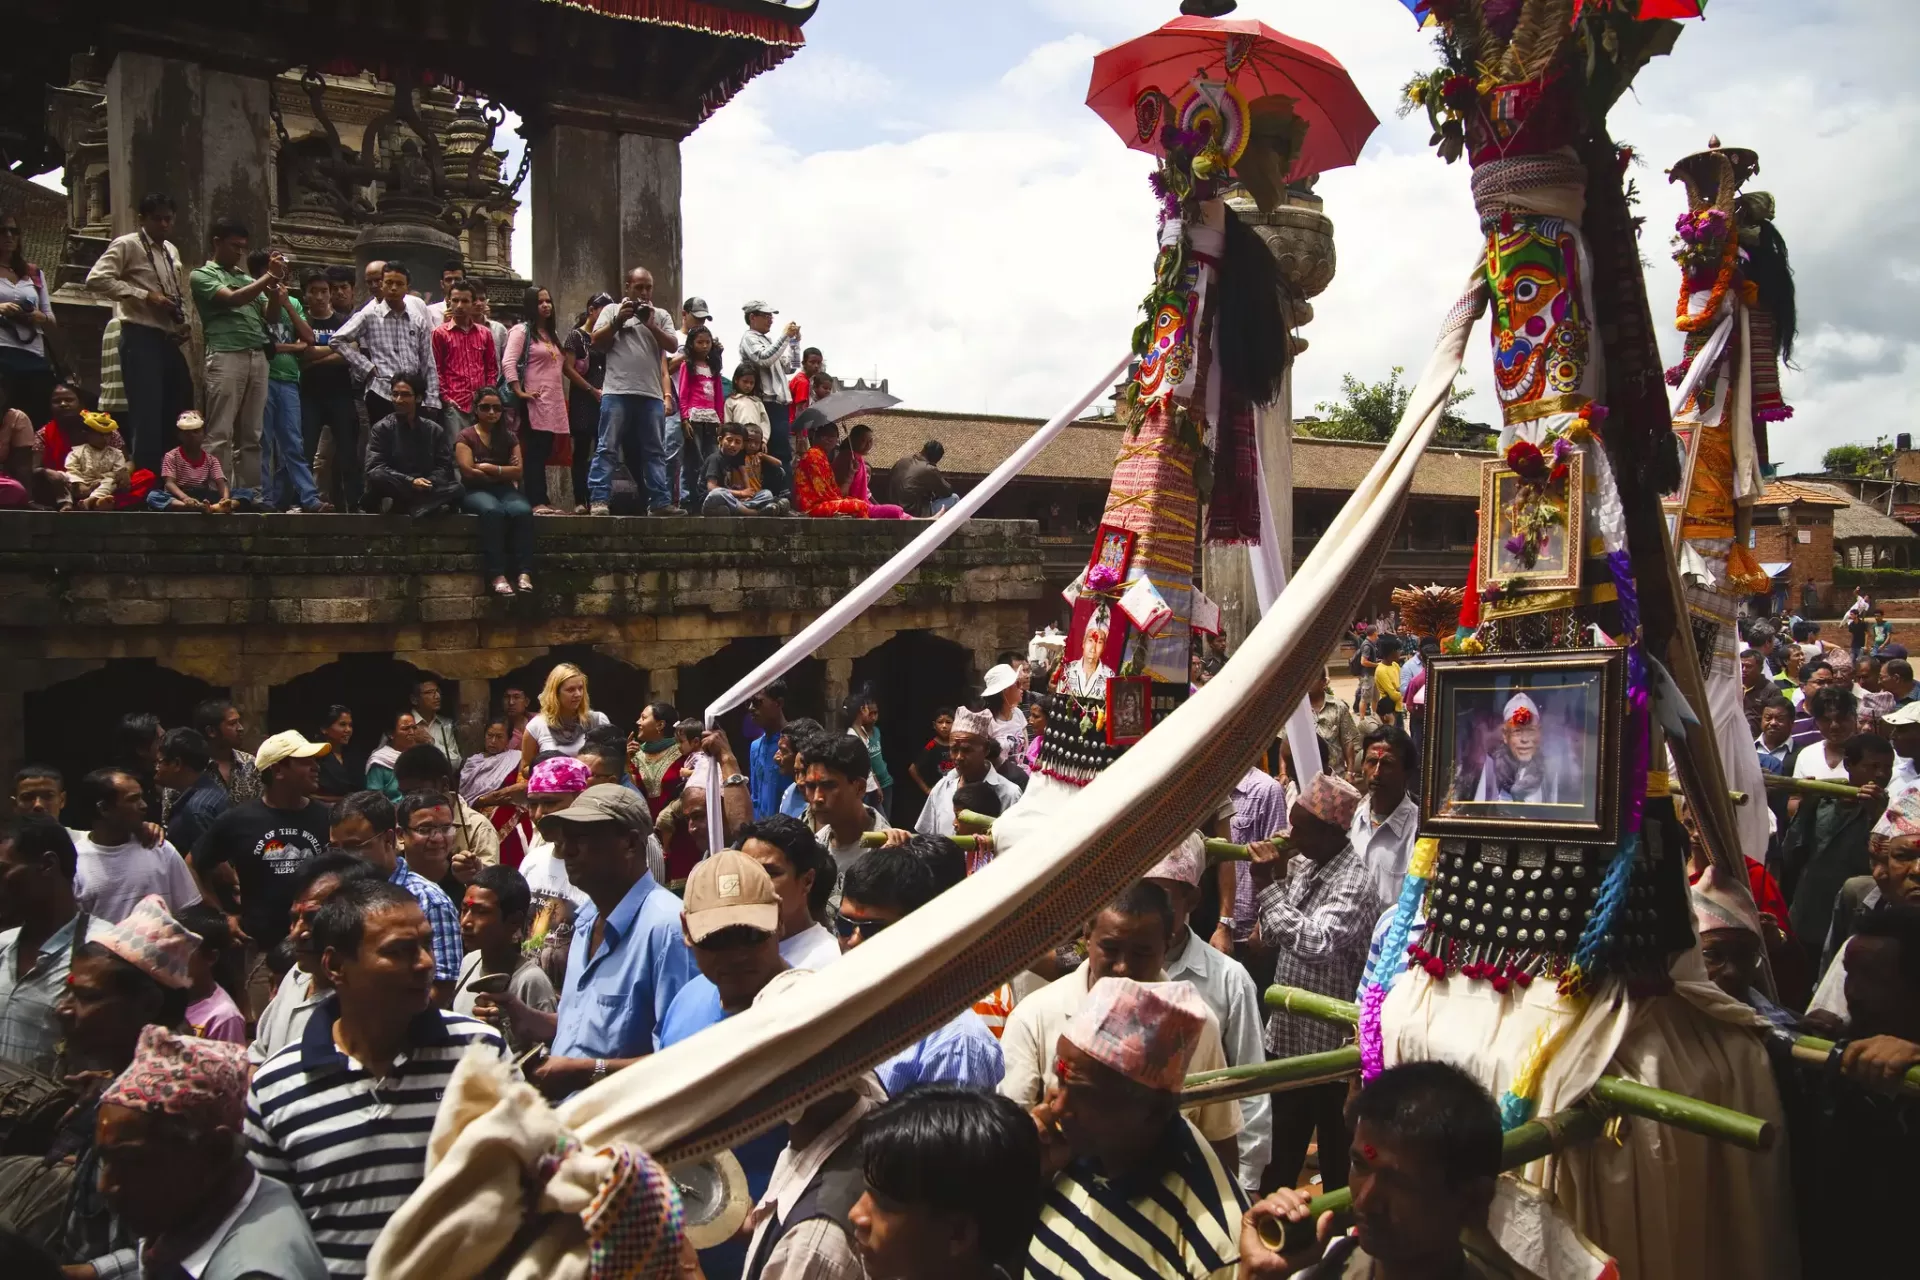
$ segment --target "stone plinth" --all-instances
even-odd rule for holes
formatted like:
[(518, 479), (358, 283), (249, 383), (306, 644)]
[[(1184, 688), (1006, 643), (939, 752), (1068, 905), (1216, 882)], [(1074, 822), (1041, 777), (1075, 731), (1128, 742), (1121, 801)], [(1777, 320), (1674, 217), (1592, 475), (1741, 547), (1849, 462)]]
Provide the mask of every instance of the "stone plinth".
[[(165, 516), (140, 514), (50, 513), (0, 517), (0, 750), (0, 775), (22, 758), (27, 695), (119, 660), (141, 659), (221, 690), (242, 704), (252, 736), (282, 725), (268, 724), (269, 692), (348, 655), (386, 655), (461, 685), (462, 725), (476, 738), (488, 684), (558, 649), (589, 650), (645, 674), (657, 697), (669, 696), (686, 670), (744, 640), (756, 660), (830, 606), (925, 527), (917, 522), (556, 517), (537, 520), (536, 594), (505, 599), (484, 593), (475, 522), (464, 517), (422, 522), (380, 516)], [(982, 672), (998, 650), (1025, 646), (1030, 603), (1042, 593), (1040, 548), (1031, 521), (974, 521), (817, 655), (840, 696), (852, 662), (905, 632), (925, 632), (959, 647)]]

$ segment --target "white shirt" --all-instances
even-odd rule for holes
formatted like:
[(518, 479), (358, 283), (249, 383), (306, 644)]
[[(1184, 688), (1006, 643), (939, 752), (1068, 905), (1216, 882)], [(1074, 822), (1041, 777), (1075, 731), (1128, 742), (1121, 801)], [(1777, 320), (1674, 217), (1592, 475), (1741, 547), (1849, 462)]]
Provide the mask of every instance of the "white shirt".
[(164, 839), (151, 849), (142, 847), (137, 839), (115, 846), (97, 846), (84, 831), (70, 831), (78, 855), (74, 883), (78, 904), (91, 915), (114, 924), (124, 920), (145, 896), (159, 894), (172, 914), (202, 901), (198, 889), (181, 855)]
[(1896, 754), (1890, 781), (1887, 790), (1890, 806), (1906, 793), (1920, 787), (1920, 767), (1915, 760)]
[[(1188, 982), (1199, 993), (1220, 1024), (1228, 1065), (1238, 1067), (1266, 1061), (1263, 1037), (1264, 1021), (1255, 982), (1243, 964), (1208, 944), (1189, 928), (1176, 944), (1182, 948), (1178, 957), (1169, 953), (1166, 963), (1166, 979)], [(1241, 1100), (1240, 1182), (1251, 1194), (1256, 1192), (1272, 1151), (1271, 1094), (1262, 1094)]]
[(1846, 993), (1847, 968), (1846, 963), (1847, 946), (1843, 946), (1837, 954), (1818, 985), (1807, 1008), (1807, 1012), (1824, 1011), (1832, 1014), (1850, 1025), (1850, 1007)]
[[(179, 1261), (180, 1270), (197, 1280), (212, 1260), (214, 1254), (226, 1238), (239, 1218), (253, 1202), (261, 1183), (261, 1176), (255, 1171), (246, 1190), (226, 1215), (196, 1248)], [(142, 1251), (149, 1241), (145, 1238), (139, 1238), (138, 1246)]]
[(815, 922), (806, 929), (778, 943), (781, 956), (791, 968), (817, 971), (826, 967), (838, 959), (841, 954), (836, 935)]
[(583, 906), (590, 901), (588, 895), (572, 886), (564, 863), (555, 857), (553, 844), (536, 830), (519, 869), (534, 897), (566, 897), (577, 907)]
[(1408, 793), (1384, 821), (1375, 819), (1369, 798), (1363, 798), (1350, 825), (1350, 838), (1354, 848), (1375, 876), (1379, 901), (1388, 905), (1398, 901), (1417, 832), (1420, 806)]
[[(606, 356), (603, 394), (634, 395), (663, 400), (662, 368), (663, 348), (637, 312), (621, 326)], [(593, 332), (597, 335), (611, 329), (620, 316), (620, 303), (602, 308)], [(652, 307), (654, 318), (659, 328), (668, 333), (674, 332), (671, 316), (659, 307)]]
[(1823, 738), (1806, 745), (1800, 752), (1794, 767), (1793, 776), (1800, 779), (1846, 781), (1848, 776), (1843, 756), (1839, 764), (1828, 765), (1826, 759), (1826, 745)]
[(254, 1040), (246, 1047), (250, 1066), (257, 1068), (279, 1051), (300, 1038), (312, 1011), (325, 997), (325, 992), (315, 994), (312, 976), (296, 967), (284, 976), (257, 1022)]
[[(917, 834), (949, 837), (953, 835), (956, 816), (954, 796), (962, 782), (956, 768), (943, 774), (930, 791), (914, 827)], [(983, 781), (992, 786), (999, 798), (1003, 813), (1018, 802), (1022, 794), (1020, 789), (989, 766)]]
[[(404, 305), (407, 311), (418, 318), (426, 321), (434, 328), (441, 322), (433, 319), (431, 309), (427, 303), (417, 295), (409, 293), (404, 297)], [(376, 295), (359, 309), (363, 313), (384, 306), (384, 300)]]
[(555, 751), (574, 758), (585, 745), (587, 733), (610, 724), (608, 717), (600, 711), (590, 711), (581, 723), (581, 730), (577, 736), (564, 743), (556, 740), (544, 715), (537, 715), (528, 721), (524, 729), (525, 736), (532, 737), (538, 745), (537, 754)]

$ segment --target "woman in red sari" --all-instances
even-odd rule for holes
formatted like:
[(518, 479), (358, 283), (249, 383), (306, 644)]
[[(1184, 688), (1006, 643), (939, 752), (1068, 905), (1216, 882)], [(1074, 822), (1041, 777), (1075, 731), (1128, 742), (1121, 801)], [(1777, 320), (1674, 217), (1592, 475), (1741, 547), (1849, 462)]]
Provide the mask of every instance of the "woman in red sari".
[[(72, 382), (60, 382), (55, 385), (51, 394), (52, 417), (37, 433), (40, 450), (39, 466), (43, 471), (61, 472), (71, 449), (89, 437), (81, 415), (87, 409), (81, 390)], [(114, 507), (121, 510), (145, 508), (147, 497), (156, 480), (154, 472), (136, 468), (130, 474), (127, 488), (115, 494)], [(117, 429), (100, 442), (125, 451), (125, 442)]]
[(811, 448), (796, 461), (793, 480), (793, 503), (805, 515), (817, 517), (849, 516), (863, 518), (905, 519), (907, 514), (900, 506), (874, 503), (844, 494), (835, 478), (830, 453), (838, 441), (839, 429), (836, 423), (824, 421), (816, 411), (810, 410), (796, 422), (796, 426), (811, 425)]

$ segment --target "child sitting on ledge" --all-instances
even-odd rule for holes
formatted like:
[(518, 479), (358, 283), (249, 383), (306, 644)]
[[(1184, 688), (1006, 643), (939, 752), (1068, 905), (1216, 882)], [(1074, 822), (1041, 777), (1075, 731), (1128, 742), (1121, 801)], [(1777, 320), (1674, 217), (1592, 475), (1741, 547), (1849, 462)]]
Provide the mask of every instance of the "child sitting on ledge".
[(178, 446), (164, 454), (161, 471), (162, 485), (150, 491), (148, 505), (155, 511), (196, 511), (223, 514), (236, 506), (218, 458), (204, 451), (204, 422), (199, 414), (190, 410), (181, 414), (176, 424)]

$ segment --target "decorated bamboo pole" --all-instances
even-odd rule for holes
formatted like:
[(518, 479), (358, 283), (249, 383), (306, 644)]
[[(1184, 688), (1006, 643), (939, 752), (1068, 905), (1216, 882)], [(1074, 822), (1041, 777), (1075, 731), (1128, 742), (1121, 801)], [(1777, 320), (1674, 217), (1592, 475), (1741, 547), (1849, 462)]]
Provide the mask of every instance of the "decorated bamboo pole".
[[(1642, 1117), (1751, 1150), (1770, 1150), (1776, 1135), (1771, 1123), (1736, 1111), (1613, 1076), (1601, 1076), (1588, 1096), (1607, 1110)], [(1358, 1005), (1292, 987), (1276, 985), (1268, 989), (1263, 1000), (1267, 1007), (1323, 1021), (1352, 1026), (1358, 1022)]]
[(1349, 1045), (1334, 1050), (1190, 1075), (1186, 1078), (1181, 1105), (1185, 1108), (1211, 1103), (1223, 1102), (1328, 1083), (1357, 1074), (1360, 1067), (1359, 1047)]
[(1766, 791), (1856, 800), (1862, 788), (1832, 781), (1791, 777), (1782, 775), (1766, 774), (1763, 779)]

